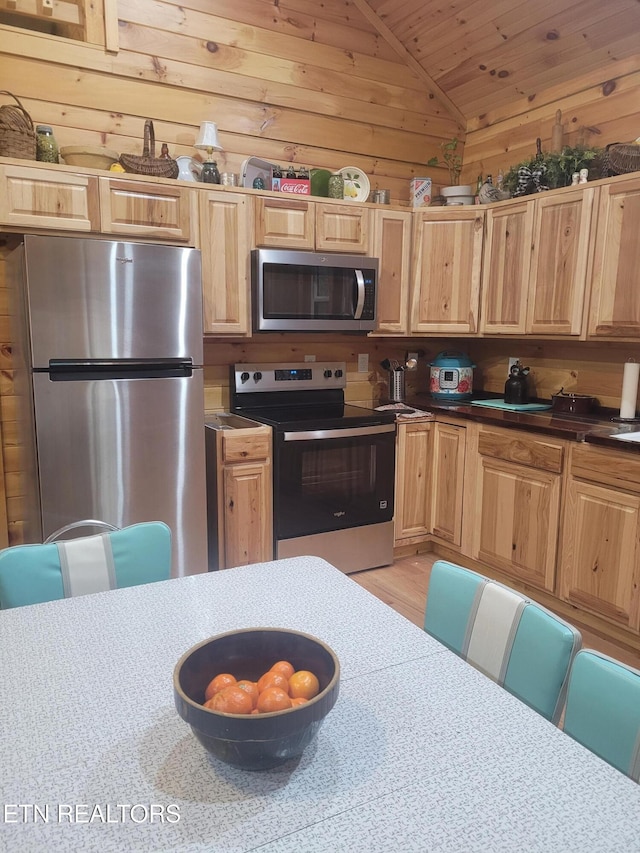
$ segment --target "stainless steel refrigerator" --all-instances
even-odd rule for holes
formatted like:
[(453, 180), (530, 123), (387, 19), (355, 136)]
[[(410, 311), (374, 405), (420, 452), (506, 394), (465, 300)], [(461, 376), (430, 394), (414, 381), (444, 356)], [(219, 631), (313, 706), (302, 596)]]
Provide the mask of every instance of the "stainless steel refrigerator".
[[(65, 524), (82, 519), (99, 519), (119, 527), (147, 520), (164, 520), (173, 532), (173, 575), (193, 574), (207, 570), (204, 429), (202, 293), (200, 253), (196, 249), (84, 238), (28, 235), (10, 257), (10, 300), (15, 343), (16, 387), (24, 445), (26, 541), (40, 541)], [(77, 531), (85, 535), (96, 530)]]

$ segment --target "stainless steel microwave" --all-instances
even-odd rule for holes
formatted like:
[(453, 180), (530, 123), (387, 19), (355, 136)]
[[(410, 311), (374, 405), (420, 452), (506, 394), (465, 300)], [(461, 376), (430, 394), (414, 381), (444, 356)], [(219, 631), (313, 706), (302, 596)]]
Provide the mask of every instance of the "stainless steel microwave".
[(252, 283), (253, 329), (257, 332), (282, 331), (311, 331), (366, 332), (376, 328), (376, 304), (379, 260), (363, 256), (269, 249), (257, 249), (252, 251)]

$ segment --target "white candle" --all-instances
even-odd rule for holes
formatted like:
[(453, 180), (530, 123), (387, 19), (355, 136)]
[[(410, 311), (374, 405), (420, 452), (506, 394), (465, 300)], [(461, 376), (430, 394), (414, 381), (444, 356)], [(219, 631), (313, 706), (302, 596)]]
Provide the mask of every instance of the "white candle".
[(632, 419), (636, 417), (636, 408), (638, 389), (638, 383), (640, 376), (640, 363), (628, 361), (624, 365), (622, 391), (620, 413), (620, 418), (627, 419)]

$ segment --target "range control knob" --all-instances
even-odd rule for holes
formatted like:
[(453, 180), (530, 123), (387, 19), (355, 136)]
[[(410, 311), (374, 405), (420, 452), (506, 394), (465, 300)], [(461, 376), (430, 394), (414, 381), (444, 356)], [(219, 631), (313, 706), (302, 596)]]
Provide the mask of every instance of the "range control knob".
[(253, 380), (256, 382), (260, 381), (262, 378), (262, 374), (260, 371), (256, 371), (253, 375)]
[(343, 372), (341, 369), (337, 369), (335, 372), (335, 376), (338, 378), (342, 377), (343, 376)]
[(244, 383), (249, 380), (250, 376), (250, 375), (247, 371), (243, 371), (241, 374), (240, 378), (243, 383)]
[(331, 378), (332, 374), (332, 371), (329, 369), (325, 369), (323, 374), (325, 378)]

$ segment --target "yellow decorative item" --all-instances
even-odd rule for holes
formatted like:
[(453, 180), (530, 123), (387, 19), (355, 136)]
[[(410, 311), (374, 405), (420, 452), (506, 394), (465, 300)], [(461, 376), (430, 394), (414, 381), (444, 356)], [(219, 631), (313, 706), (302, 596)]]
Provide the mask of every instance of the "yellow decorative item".
[(125, 171), (124, 167), (118, 162), (111, 165), (109, 171), (113, 172), (117, 172), (124, 173)]

